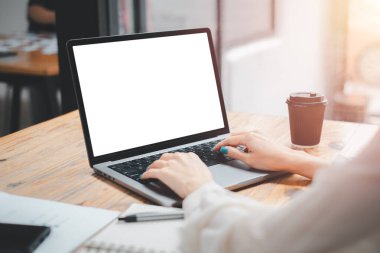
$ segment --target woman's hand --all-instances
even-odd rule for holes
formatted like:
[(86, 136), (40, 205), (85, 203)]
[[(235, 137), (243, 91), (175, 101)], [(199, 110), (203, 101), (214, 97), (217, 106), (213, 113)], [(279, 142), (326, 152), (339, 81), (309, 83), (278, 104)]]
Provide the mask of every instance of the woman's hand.
[(141, 179), (158, 179), (164, 183), (181, 197), (184, 198), (205, 184), (213, 181), (212, 176), (206, 165), (205, 165), (195, 153), (167, 153), (162, 155), (160, 159), (155, 161), (149, 166), (147, 171), (142, 175)]
[[(281, 145), (276, 144), (265, 138), (264, 136), (254, 132), (248, 132), (246, 133), (232, 134), (231, 136), (220, 142), (214, 147), (214, 151), (219, 151), (224, 154), (232, 158), (240, 160), (244, 162), (248, 165), (254, 168), (258, 169), (262, 169), (275, 171), (284, 170), (284, 161), (288, 160), (289, 156), (293, 156), (294, 150)], [(240, 151), (236, 146), (246, 146), (245, 152)]]
[[(307, 177), (312, 178), (316, 170), (322, 167), (328, 166), (329, 165), (325, 162), (302, 151), (293, 150), (285, 146), (274, 143), (257, 133), (253, 132), (234, 134), (219, 143), (214, 147), (214, 151), (218, 151), (229, 156), (229, 157), (243, 161), (252, 168), (275, 171), (286, 171), (302, 175)], [(243, 152), (236, 148), (238, 146), (246, 146), (246, 152)]]
[[(325, 162), (302, 151), (297, 151), (275, 143), (256, 133), (251, 132), (232, 135), (219, 143), (214, 148), (215, 152), (219, 151), (235, 159), (241, 160), (253, 168), (266, 170), (279, 171), (287, 171), (312, 178), (316, 170), (329, 165)], [(167, 153), (162, 155), (160, 159), (154, 162), (149, 166), (147, 171), (142, 175), (141, 179), (158, 179), (164, 183), (181, 197), (184, 198), (197, 189), (206, 184), (213, 181), (212, 175), (206, 166), (195, 153)], [(243, 152), (236, 148), (238, 146), (246, 146), (246, 152)]]

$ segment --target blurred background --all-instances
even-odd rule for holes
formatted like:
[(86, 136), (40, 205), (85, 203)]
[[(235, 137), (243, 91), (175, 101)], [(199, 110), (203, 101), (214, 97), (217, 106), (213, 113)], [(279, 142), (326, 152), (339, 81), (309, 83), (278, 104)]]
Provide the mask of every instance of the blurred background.
[(0, 136), (7, 134), (76, 109), (76, 103), (65, 48), (66, 39), (75, 38), (204, 27), (209, 27), (212, 31), (222, 79), (222, 88), (228, 111), (238, 111), (287, 116), (286, 98), (293, 91), (316, 91), (326, 94), (329, 103), (325, 117), (329, 119), (380, 124), (380, 1), (376, 0), (204, 0), (66, 0), (0, 0)]

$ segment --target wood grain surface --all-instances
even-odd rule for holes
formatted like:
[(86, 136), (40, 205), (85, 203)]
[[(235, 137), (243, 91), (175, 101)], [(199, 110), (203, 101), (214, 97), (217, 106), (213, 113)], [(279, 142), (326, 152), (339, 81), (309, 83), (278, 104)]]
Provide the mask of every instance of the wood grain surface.
[[(15, 194), (65, 202), (79, 205), (90, 206), (123, 211), (133, 202), (147, 202), (143, 198), (95, 174), (89, 166), (78, 112), (75, 111), (4, 137), (0, 138), (0, 190)], [(307, 150), (310, 154), (331, 160), (344, 150), (356, 147), (356, 139), (371, 139), (371, 133), (377, 130), (377, 126), (341, 122), (325, 121), (320, 145), (316, 148)], [(258, 115), (243, 113), (229, 113), (228, 116), (231, 132), (244, 131), (260, 131), (276, 142), (286, 145), (290, 145), (288, 118), (283, 117)], [(238, 193), (265, 203), (280, 204), (285, 202), (310, 183), (308, 179), (295, 175), (290, 175), (284, 177), (241, 190)]]
[(0, 60), (0, 73), (15, 74), (25, 75), (42, 76), (55, 76), (59, 74), (58, 58), (57, 54), (49, 55), (42, 55), (40, 51), (30, 52), (23, 52), (19, 51), (17, 56), (2, 58)]

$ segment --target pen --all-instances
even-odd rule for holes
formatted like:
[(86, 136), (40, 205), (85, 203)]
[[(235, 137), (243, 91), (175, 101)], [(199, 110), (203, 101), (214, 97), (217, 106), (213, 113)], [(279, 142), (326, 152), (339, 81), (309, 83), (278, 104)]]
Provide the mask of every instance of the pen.
[(128, 222), (137, 222), (150, 221), (169, 220), (178, 219), (182, 219), (184, 218), (184, 214), (182, 213), (142, 213), (138, 214), (130, 215), (123, 217), (119, 217), (118, 220)]

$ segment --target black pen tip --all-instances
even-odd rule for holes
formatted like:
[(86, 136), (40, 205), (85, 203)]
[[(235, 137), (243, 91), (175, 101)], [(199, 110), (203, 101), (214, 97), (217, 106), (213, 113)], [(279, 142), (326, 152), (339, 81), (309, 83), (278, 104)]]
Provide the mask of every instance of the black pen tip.
[(137, 220), (137, 218), (134, 214), (133, 216), (119, 217), (118, 219), (119, 221), (130, 222), (136, 222)]

